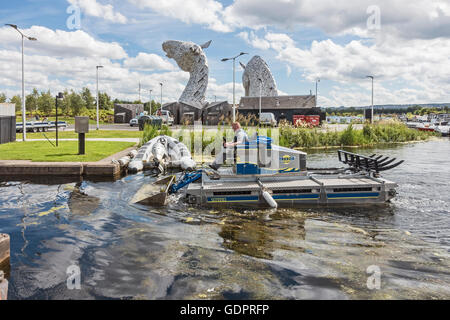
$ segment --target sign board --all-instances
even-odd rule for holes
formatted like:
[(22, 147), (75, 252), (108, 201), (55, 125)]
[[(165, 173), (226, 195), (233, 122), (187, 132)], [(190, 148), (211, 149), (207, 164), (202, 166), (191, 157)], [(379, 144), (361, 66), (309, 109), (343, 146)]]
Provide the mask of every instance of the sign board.
[(78, 133), (89, 133), (89, 117), (75, 117), (75, 132)]
[(7, 103), (0, 103), (0, 116), (16, 117), (15, 116), (15, 104)]

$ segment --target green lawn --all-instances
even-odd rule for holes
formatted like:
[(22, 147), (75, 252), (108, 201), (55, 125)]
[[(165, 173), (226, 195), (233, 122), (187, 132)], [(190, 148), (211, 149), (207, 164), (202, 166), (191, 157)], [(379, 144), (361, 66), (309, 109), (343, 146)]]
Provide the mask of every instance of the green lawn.
[(110, 142), (96, 141), (86, 142), (86, 155), (78, 155), (78, 141), (60, 141), (57, 149), (47, 141), (28, 141), (26, 142), (18, 142), (0, 145), (0, 160), (30, 160), (34, 162), (93, 162), (101, 160), (121, 151), (134, 146), (134, 143), (120, 142)]
[[(86, 134), (86, 139), (93, 138), (142, 138), (142, 132), (136, 131), (114, 130), (92, 130)], [(46, 135), (49, 139), (56, 139), (56, 132), (52, 131), (50, 132), (45, 132), (45, 136), (40, 132), (36, 133), (27, 132), (27, 139), (45, 139)], [(78, 139), (78, 134), (73, 131), (59, 131), (58, 135), (59, 139)], [(17, 133), (16, 136), (17, 140), (20, 140), (22, 137), (22, 133)]]

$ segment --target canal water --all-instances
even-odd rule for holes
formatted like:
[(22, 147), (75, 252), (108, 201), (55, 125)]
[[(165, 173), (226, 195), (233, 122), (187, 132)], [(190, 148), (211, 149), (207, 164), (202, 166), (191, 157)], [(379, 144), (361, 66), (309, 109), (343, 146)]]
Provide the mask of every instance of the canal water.
[[(11, 235), (11, 260), (9, 299), (297, 299), (450, 299), (450, 142), (447, 138), (423, 143), (409, 144), (357, 151), (364, 154), (378, 153), (406, 160), (403, 165), (384, 174), (386, 178), (399, 182), (398, 195), (392, 203), (383, 206), (317, 209), (283, 209), (275, 211), (226, 209), (194, 209), (179, 203), (173, 197), (168, 208), (158, 209), (129, 204), (130, 200), (142, 184), (150, 182), (153, 178), (140, 174), (126, 177), (116, 182), (80, 182), (60, 181), (0, 182), (0, 232)], [(309, 167), (339, 166), (336, 150), (309, 153), (308, 162)], [(75, 270), (75, 275), (67, 285), (68, 274)], [(81, 287), (73, 289), (79, 278)]]

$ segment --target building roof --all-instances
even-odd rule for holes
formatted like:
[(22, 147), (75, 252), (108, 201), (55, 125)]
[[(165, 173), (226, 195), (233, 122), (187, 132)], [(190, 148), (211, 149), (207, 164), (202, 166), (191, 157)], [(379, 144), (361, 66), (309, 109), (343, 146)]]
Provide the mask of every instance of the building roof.
[[(313, 95), (305, 95), (301, 96), (287, 96), (265, 97), (261, 97), (261, 105), (262, 109), (294, 109), (307, 108), (307, 109), (316, 107), (316, 97)], [(255, 110), (259, 109), (260, 97), (242, 97), (240, 101), (239, 108), (241, 110)]]
[(222, 105), (227, 104), (225, 105), (229, 106), (228, 101), (219, 101), (217, 102), (213, 102), (207, 105), (204, 109), (208, 109), (213, 107)]
[(119, 107), (131, 110), (136, 110), (138, 108), (142, 108), (145, 106), (142, 104), (114, 104), (115, 107)]

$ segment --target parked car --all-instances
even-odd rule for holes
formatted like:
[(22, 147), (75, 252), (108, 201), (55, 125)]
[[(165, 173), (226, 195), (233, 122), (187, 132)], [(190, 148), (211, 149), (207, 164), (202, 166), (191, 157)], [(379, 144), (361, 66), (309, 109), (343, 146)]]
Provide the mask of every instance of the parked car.
[(170, 111), (166, 110), (158, 110), (156, 114), (158, 116), (162, 118), (163, 125), (164, 124), (168, 124), (166, 125), (172, 126), (174, 122), (174, 118)]
[(136, 118), (132, 118), (134, 119), (131, 119), (129, 123), (131, 127), (138, 126), (139, 124), (139, 120)]
[(143, 131), (146, 124), (160, 128), (162, 124), (162, 118), (158, 116), (153, 116), (145, 115), (141, 117), (140, 117), (138, 121), (139, 129), (141, 131)]
[(260, 125), (265, 125), (275, 127), (277, 126), (277, 121), (274, 114), (272, 113), (261, 113), (260, 120)]

